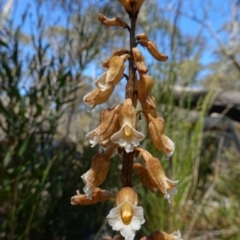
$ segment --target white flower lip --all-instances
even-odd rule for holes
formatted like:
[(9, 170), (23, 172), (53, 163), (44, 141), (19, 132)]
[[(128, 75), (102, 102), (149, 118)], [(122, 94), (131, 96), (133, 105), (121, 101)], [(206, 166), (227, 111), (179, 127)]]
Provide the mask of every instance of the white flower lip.
[[(133, 128), (132, 127), (129, 123), (125, 123), (118, 132), (117, 132), (110, 137), (111, 141), (115, 143), (120, 145), (120, 146), (124, 147), (127, 153), (132, 152), (134, 151), (134, 147), (138, 146), (140, 141), (144, 139), (145, 135), (140, 132), (139, 132)], [(131, 129), (133, 132), (133, 134), (131, 138), (129, 139), (126, 138), (123, 133), (124, 128), (126, 125), (131, 128)]]
[(183, 239), (179, 230), (176, 231), (171, 234), (175, 240), (183, 240)]
[(91, 144), (91, 147), (95, 147), (100, 141), (100, 137), (97, 131), (95, 130), (92, 131), (87, 134), (86, 135), (85, 137), (88, 141), (89, 139), (89, 143)]
[(167, 153), (167, 158), (169, 159), (172, 155), (175, 149), (175, 145), (173, 141), (169, 138), (168, 139), (169, 146), (170, 144), (172, 147), (172, 151), (169, 153)]
[(111, 85), (108, 84), (108, 82), (106, 82), (106, 79), (108, 71), (104, 72), (95, 82), (95, 86), (97, 87), (102, 91), (106, 91), (106, 90), (111, 88)]
[(112, 229), (116, 231), (120, 231), (120, 232), (125, 239), (126, 240), (133, 240), (135, 235), (135, 232), (140, 229), (142, 224), (145, 222), (143, 214), (143, 208), (139, 206), (135, 206), (128, 202), (126, 203), (129, 203), (133, 209), (134, 214), (130, 223), (126, 225), (127, 224), (124, 224), (121, 218), (120, 211), (121, 206), (126, 202), (123, 202), (116, 207), (112, 209), (111, 210), (107, 217), (108, 222), (111, 227), (112, 225)]
[(91, 200), (92, 200), (92, 191), (93, 189), (89, 186), (88, 179), (87, 181), (89, 171), (86, 172), (86, 173), (81, 176), (81, 178), (82, 178), (85, 185), (83, 189), (84, 193), (85, 193), (87, 198)]
[(166, 184), (171, 186), (171, 188), (166, 190), (166, 194), (165, 194), (164, 198), (168, 200), (169, 203), (171, 203), (171, 196), (177, 194), (178, 190), (177, 191), (177, 186), (179, 181), (177, 180), (178, 181), (173, 181), (167, 178), (165, 181), (166, 181)]

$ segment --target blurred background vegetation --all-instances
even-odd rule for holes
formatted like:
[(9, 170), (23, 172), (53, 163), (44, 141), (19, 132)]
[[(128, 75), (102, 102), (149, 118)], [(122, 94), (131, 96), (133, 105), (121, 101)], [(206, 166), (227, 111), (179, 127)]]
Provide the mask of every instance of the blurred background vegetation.
[[(92, 88), (95, 78), (104, 71), (100, 63), (110, 56), (113, 49), (128, 48), (128, 36), (126, 30), (104, 27), (97, 21), (97, 14), (101, 12), (110, 17), (118, 16), (127, 21), (127, 15), (117, 1), (41, 0), (30, 1), (2, 0), (0, 4), (0, 239), (8, 240), (47, 239), (61, 240), (70, 239), (96, 240), (113, 233), (104, 219), (115, 202), (105, 202), (90, 206), (70, 206), (70, 199), (78, 188), (81, 192), (84, 184), (79, 177), (88, 170), (94, 153), (99, 151), (98, 147), (91, 149), (85, 139), (85, 134), (98, 126), (100, 113), (103, 108), (112, 106), (123, 98), (124, 79), (114, 92), (114, 96), (103, 106), (98, 107), (90, 113), (82, 102), (82, 97)], [(144, 140), (144, 146), (162, 161), (168, 177), (173, 180), (180, 179), (179, 192), (174, 197), (170, 206), (159, 194), (154, 194), (144, 189), (134, 174), (134, 189), (139, 193), (140, 203), (144, 208), (146, 222), (138, 233), (138, 238), (158, 229), (170, 232), (180, 229), (185, 240), (222, 239), (240, 239), (239, 227), (240, 223), (239, 209), (240, 183), (240, 151), (239, 147), (240, 119), (238, 114), (234, 122), (227, 114), (229, 110), (218, 112), (217, 117), (210, 114), (209, 110), (213, 104), (216, 89), (228, 90), (228, 94), (239, 97), (240, 85), (240, 0), (225, 0), (223, 8), (218, 1), (150, 0), (145, 3), (139, 16), (137, 33), (145, 32), (170, 59), (164, 63), (159, 63), (154, 60), (141, 48), (149, 68), (149, 73), (155, 80), (154, 93), (161, 113), (165, 120), (167, 135), (175, 142), (176, 148), (174, 155), (169, 161), (152, 147), (148, 137)], [(121, 185), (120, 172), (121, 162), (119, 157), (115, 157), (112, 161), (110, 172), (102, 188), (117, 192)], [(176, 86), (182, 88), (191, 87), (208, 90), (192, 107), (192, 90), (176, 99)], [(17, 12), (21, 5), (26, 6), (20, 17), (16, 22)], [(137, 124), (142, 127), (146, 123), (143, 119)]]

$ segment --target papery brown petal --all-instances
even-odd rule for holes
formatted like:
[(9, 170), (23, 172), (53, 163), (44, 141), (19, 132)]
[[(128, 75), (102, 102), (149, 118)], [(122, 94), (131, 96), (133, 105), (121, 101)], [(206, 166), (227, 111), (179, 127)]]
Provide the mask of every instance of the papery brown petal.
[(159, 230), (156, 231), (149, 236), (148, 237), (147, 239), (152, 240), (179, 240), (177, 239), (176, 238), (173, 234), (175, 233), (169, 234), (163, 231)]
[(111, 58), (114, 57), (115, 56), (119, 56), (127, 54), (129, 54), (129, 51), (124, 49), (122, 50), (118, 50), (114, 51), (111, 57), (110, 58), (110, 59), (106, 60), (107, 61), (102, 62), (102, 66), (108, 68), (109, 68), (109, 63)]
[(145, 149), (138, 147), (136, 147), (135, 150), (140, 152), (140, 154), (141, 154), (143, 159), (145, 163), (151, 158), (153, 158), (152, 154), (145, 150)]
[(101, 104), (107, 101), (108, 99), (111, 95), (114, 89), (114, 87), (112, 87), (104, 91), (102, 91), (98, 88), (94, 89), (93, 91), (84, 96), (83, 100), (85, 104), (89, 106), (92, 109), (97, 105)]
[(108, 148), (109, 147), (111, 147), (117, 144), (114, 143), (109, 139), (106, 140), (100, 142), (101, 147), (104, 149), (104, 150)]
[(137, 0), (135, 4), (135, 12), (138, 13), (141, 7), (145, 0)]
[(158, 189), (154, 189), (153, 185), (148, 175), (146, 168), (139, 163), (134, 163), (133, 168), (134, 166), (134, 168), (137, 172), (139, 178), (144, 187), (151, 191), (152, 192), (156, 192), (154, 191)]
[(135, 63), (135, 64), (137, 68), (140, 73), (146, 73), (148, 72), (148, 68), (146, 66), (144, 62), (144, 58), (141, 53), (137, 47), (133, 48), (132, 49), (133, 55)]
[(161, 53), (160, 53), (155, 43), (150, 40), (145, 33), (141, 33), (136, 36), (136, 40), (140, 43), (141, 46), (146, 47), (149, 52), (156, 60), (161, 61), (166, 61), (168, 58), (169, 57), (165, 55)]
[(148, 236), (145, 236), (140, 239), (141, 240), (150, 240), (152, 239)]
[(98, 132), (100, 137), (100, 141), (103, 141), (110, 138), (112, 135), (120, 129), (119, 119), (118, 112), (120, 105), (117, 105), (115, 108), (111, 109), (105, 109), (101, 114), (101, 122), (99, 126), (97, 127), (96, 132)]
[(139, 99), (141, 103), (143, 111), (144, 114), (147, 119), (147, 115), (148, 113), (150, 114), (154, 117), (158, 116), (157, 115), (156, 107), (156, 103), (155, 99), (152, 95), (150, 96), (151, 95), (147, 96), (146, 100), (144, 101)]
[(171, 139), (168, 138), (164, 133), (164, 119), (159, 116), (155, 117), (155, 118), (150, 115), (152, 114), (147, 114), (148, 127), (149, 131), (150, 137), (154, 146), (160, 151), (161, 151), (167, 154), (167, 155), (171, 155), (173, 153), (174, 149), (174, 144)]
[(121, 126), (127, 121), (131, 124), (134, 129), (136, 125), (136, 113), (137, 113), (135, 108), (134, 107), (130, 98), (129, 98), (125, 100), (119, 111), (119, 122)]
[(141, 34), (136, 35), (136, 40), (139, 41), (140, 45), (144, 47), (147, 47), (148, 43), (148, 41), (150, 41), (146, 34), (145, 33), (141, 33)]
[(153, 87), (154, 83), (153, 79), (148, 75), (144, 74), (140, 74), (140, 78), (137, 83), (138, 97), (140, 102), (146, 102), (147, 100), (147, 98), (150, 94)]
[(127, 23), (122, 20), (118, 17), (112, 18), (113, 19), (108, 18), (102, 14), (100, 13), (99, 12), (98, 18), (101, 23), (106, 26), (118, 26), (123, 28), (127, 28), (129, 27)]
[(132, 188), (128, 187), (125, 187), (123, 188), (117, 193), (116, 198), (116, 204), (117, 206), (123, 202), (127, 201), (136, 206), (137, 206), (138, 202), (138, 197), (136, 193)]
[(155, 117), (151, 117), (153, 116), (151, 114), (147, 114), (147, 120), (149, 124), (149, 128), (151, 128), (151, 130), (154, 134), (154, 132), (158, 134), (159, 135), (164, 133), (164, 120), (163, 118), (159, 116)]
[(84, 205), (89, 205), (94, 204), (101, 201), (108, 200), (112, 198), (115, 198), (115, 194), (114, 194), (109, 191), (103, 190), (99, 188), (95, 188), (93, 191), (92, 195), (92, 199), (91, 200), (87, 198), (85, 194), (80, 194), (77, 190), (77, 195), (73, 196), (71, 199), (71, 204), (74, 205), (79, 205), (77, 204)]
[(132, 11), (132, 9), (131, 4), (132, 0), (118, 0), (120, 3), (125, 9), (128, 13)]
[(119, 56), (115, 56), (111, 58), (109, 62), (109, 69), (107, 73), (106, 80), (107, 83), (113, 86), (115, 86), (121, 79), (123, 75), (124, 69), (125, 69), (124, 60)]
[(150, 41), (148, 41), (147, 46), (146, 45), (148, 52), (149, 50), (149, 52), (156, 60), (161, 61), (166, 61), (168, 58), (168, 56), (161, 53), (159, 51), (157, 48), (156, 44), (154, 42)]
[(114, 145), (106, 150), (105, 152), (101, 153), (97, 153), (92, 159), (92, 164), (90, 169), (87, 174), (86, 179), (88, 187), (93, 190), (96, 187), (100, 186), (104, 181), (105, 180), (109, 170), (109, 167), (110, 159), (115, 151), (116, 151), (117, 147), (118, 146)]
[(157, 158), (151, 157), (153, 158), (148, 159), (148, 161), (146, 161), (146, 169), (149, 176), (150, 180), (152, 183), (154, 188), (158, 189), (162, 194), (164, 196), (165, 196), (167, 192), (166, 189), (166, 184), (165, 180), (166, 176), (164, 171), (160, 162)]

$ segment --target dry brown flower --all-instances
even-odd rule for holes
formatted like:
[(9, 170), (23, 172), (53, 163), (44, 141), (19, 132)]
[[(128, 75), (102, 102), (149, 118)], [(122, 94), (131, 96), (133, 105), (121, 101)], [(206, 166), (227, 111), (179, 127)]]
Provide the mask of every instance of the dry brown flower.
[(115, 194), (112, 193), (112, 192), (104, 190), (101, 189), (96, 187), (93, 191), (92, 195), (92, 199), (91, 200), (84, 194), (80, 194), (79, 190), (78, 192), (77, 190), (77, 195), (73, 196), (71, 199), (71, 203), (72, 205), (76, 205), (80, 204), (81, 205), (89, 205), (97, 203), (101, 201), (110, 200), (108, 199), (115, 198)]
[(144, 58), (143, 56), (137, 47), (133, 48), (132, 49), (133, 55), (136, 67), (140, 73), (146, 73), (148, 72), (148, 68), (146, 66), (144, 62)]
[(124, 28), (129, 28), (128, 24), (122, 20), (118, 17), (115, 17), (111, 19), (106, 17), (106, 16), (101, 13), (99, 13), (98, 18), (101, 23), (106, 26), (118, 26)]

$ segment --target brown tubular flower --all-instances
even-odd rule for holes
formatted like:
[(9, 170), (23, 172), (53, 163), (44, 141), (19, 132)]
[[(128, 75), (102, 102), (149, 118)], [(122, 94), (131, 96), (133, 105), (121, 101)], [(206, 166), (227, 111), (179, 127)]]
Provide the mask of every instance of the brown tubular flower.
[(130, 55), (129, 54), (125, 54), (122, 56), (115, 56), (110, 59), (109, 64), (109, 69), (107, 73), (106, 80), (106, 82), (112, 86), (115, 86), (121, 79), (122, 78), (125, 67), (124, 63), (126, 59), (130, 57)]
[(144, 187), (151, 191), (151, 192), (156, 193), (154, 192), (158, 189), (154, 188), (152, 181), (151, 183), (151, 180), (148, 175), (147, 171), (145, 167), (139, 163), (134, 163), (133, 167), (136, 171), (139, 178)]
[(152, 183), (152, 188), (155, 189), (159, 190), (162, 195), (170, 202), (171, 195), (173, 195), (177, 193), (177, 189), (178, 181), (173, 181), (167, 178), (160, 162), (158, 159), (153, 157), (150, 153), (145, 150), (141, 148), (137, 147), (138, 148), (134, 149), (140, 152), (145, 163), (145, 165), (146, 171), (150, 180), (150, 183)]
[(148, 113), (152, 115), (150, 116), (157, 117), (156, 104), (156, 102), (154, 96), (150, 95), (144, 100), (146, 101), (140, 101), (142, 106), (143, 112), (146, 118)]
[(148, 75), (144, 74), (140, 74), (140, 78), (138, 82), (137, 81), (137, 86), (138, 96), (139, 100), (141, 103), (146, 101), (147, 98), (150, 94), (153, 87), (154, 83), (153, 79)]
[(144, 62), (144, 58), (141, 53), (137, 47), (133, 48), (132, 49), (133, 55), (136, 67), (140, 73), (144, 73), (143, 74), (148, 72), (148, 68), (146, 66)]
[(112, 57), (117, 56), (126, 55), (124, 54), (129, 54), (129, 51), (124, 49), (122, 50), (118, 50), (114, 51), (111, 57), (109, 57), (111, 58), (107, 60), (103, 62), (102, 61), (102, 66), (106, 68), (109, 68), (109, 63)]
[(139, 42), (141, 46), (146, 47), (149, 52), (156, 60), (161, 61), (166, 61), (168, 58), (169, 57), (159, 52), (155, 43), (148, 39), (147, 35), (145, 33), (141, 33), (136, 36), (137, 41)]
[(174, 232), (171, 234), (169, 234), (163, 231), (159, 230), (158, 230), (154, 232), (149, 236), (141, 238), (140, 240), (183, 240), (181, 236), (181, 234), (179, 230)]
[(174, 145), (173, 141), (164, 134), (164, 120), (161, 116), (153, 117), (150, 113), (146, 114), (148, 123), (148, 128), (150, 136), (151, 139), (154, 146), (160, 151), (165, 153), (169, 157), (173, 154), (175, 146)]
[(71, 198), (71, 204), (74, 205), (79, 205), (77, 204), (84, 205), (89, 205), (97, 203), (101, 201), (110, 200), (108, 199), (115, 198), (115, 194), (114, 194), (109, 191), (103, 190), (99, 188), (95, 187), (92, 194), (92, 198), (91, 200), (84, 194), (80, 194), (78, 190), (76, 195)]
[(130, 13), (132, 10), (131, 2), (132, 3), (135, 1), (133, 0), (118, 0), (121, 5), (125, 8), (126, 12)]
[(118, 17), (115, 17), (111, 19), (108, 18), (101, 13), (99, 13), (98, 18), (101, 23), (106, 26), (118, 26), (124, 28), (128, 28), (129, 30), (129, 27), (127, 23), (122, 20)]
[(91, 92), (85, 95), (83, 99), (84, 103), (90, 107), (91, 109), (92, 110), (95, 106), (103, 103), (106, 102), (111, 95), (114, 89), (114, 87), (112, 87), (104, 91), (102, 91), (98, 88), (95, 89)]
[(84, 191), (87, 197), (87, 198), (91, 199), (94, 188), (100, 186), (104, 181), (105, 180), (108, 173), (110, 160), (116, 149), (116, 145), (109, 148), (103, 153), (98, 153), (94, 156), (92, 160), (92, 164), (90, 170), (81, 176), (85, 184)]
[(102, 111), (100, 121), (100, 125), (94, 130), (90, 132), (86, 135), (86, 139), (89, 140), (93, 147), (99, 143), (108, 139), (116, 132), (120, 129), (119, 119), (118, 113), (120, 106), (121, 105), (116, 105), (114, 108), (110, 109), (109, 108)]

